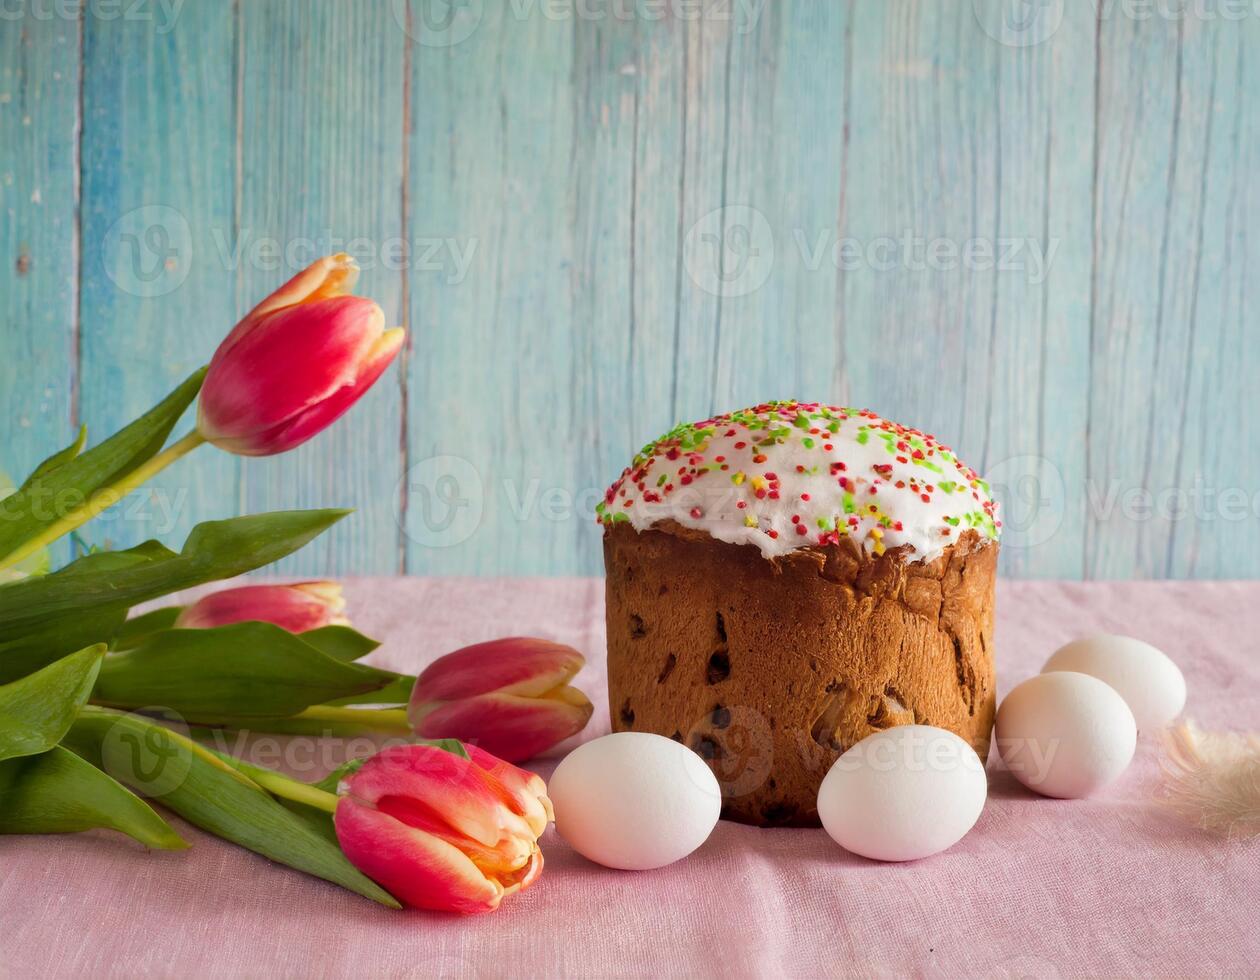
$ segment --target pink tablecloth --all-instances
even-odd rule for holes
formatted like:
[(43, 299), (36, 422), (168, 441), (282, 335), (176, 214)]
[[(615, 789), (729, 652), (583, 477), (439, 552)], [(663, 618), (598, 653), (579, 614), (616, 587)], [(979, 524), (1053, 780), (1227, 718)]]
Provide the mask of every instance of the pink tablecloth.
[[(578, 857), (550, 830), (544, 840), (548, 869), (539, 883), (492, 915), (471, 919), (392, 912), (176, 823), (195, 846), (185, 853), (156, 853), (110, 833), (0, 839), (0, 976), (76, 976), (802, 976), (1051, 977), (1080, 975), (1253, 975), (1260, 970), (1260, 843), (1228, 844), (1172, 823), (1149, 803), (1158, 779), (1154, 746), (1144, 739), (1135, 764), (1118, 784), (1094, 800), (1063, 802), (1033, 797), (991, 766), (990, 800), (976, 828), (953, 850), (921, 862), (885, 866), (844, 853), (820, 830), (759, 830), (723, 822), (695, 855), (667, 869), (640, 873), (609, 872)], [(1188, 713), (1206, 725), (1260, 727), (1260, 583), (1003, 583), (999, 599), (999, 677), (1002, 690), (1035, 672), (1058, 643), (1094, 630), (1125, 632), (1156, 642), (1181, 664), (1190, 682)], [(353, 581), (348, 591), (356, 624), (385, 641), (375, 662), (411, 672), (454, 646), (499, 635), (529, 633), (553, 637), (587, 651), (592, 664), (581, 678), (599, 709), (587, 734), (604, 733), (602, 583), (595, 580), (383, 580)]]

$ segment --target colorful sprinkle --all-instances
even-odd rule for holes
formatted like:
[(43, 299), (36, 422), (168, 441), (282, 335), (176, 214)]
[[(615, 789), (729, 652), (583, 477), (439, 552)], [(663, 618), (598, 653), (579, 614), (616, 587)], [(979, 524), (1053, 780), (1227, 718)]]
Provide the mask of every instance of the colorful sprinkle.
[[(788, 401), (767, 403), (692, 424), (680, 425), (644, 448), (596, 507), (596, 521), (607, 524), (628, 521), (641, 530), (666, 517), (705, 530), (721, 540), (756, 544), (768, 558), (805, 546), (829, 546), (848, 534), (874, 555), (907, 545), (915, 560), (932, 558), (947, 546), (949, 537), (965, 530), (996, 540), (1002, 525), (987, 484), (933, 436), (857, 409)], [(797, 529), (792, 541), (779, 543), (779, 526)], [(718, 485), (702, 478), (713, 471), (729, 473)]]

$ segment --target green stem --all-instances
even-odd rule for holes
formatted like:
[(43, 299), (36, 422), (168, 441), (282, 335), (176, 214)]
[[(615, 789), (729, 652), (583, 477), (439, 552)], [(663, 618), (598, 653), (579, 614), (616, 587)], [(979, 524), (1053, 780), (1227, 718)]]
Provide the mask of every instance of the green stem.
[(293, 779), (273, 770), (252, 764), (199, 743), (143, 715), (86, 704), (80, 711), (81, 715), (105, 715), (110, 718), (125, 714), (136, 723), (162, 731), (169, 738), (185, 746), (189, 751), (225, 771), (234, 771), (274, 795), (332, 813), (336, 808), (338, 797), (315, 786)]
[(69, 512), (43, 530), (40, 534), (24, 543), (0, 560), (0, 570), (15, 565), (23, 559), (85, 523), (116, 503), (156, 474), (203, 443), (205, 438), (195, 429), (114, 483), (97, 489), (85, 503)]
[(226, 772), (232, 773), (240, 778), (244, 779), (241, 761), (203, 745), (152, 718), (134, 711), (89, 703), (80, 708), (79, 717), (101, 716), (110, 719), (127, 718), (133, 724), (158, 731), (171, 740), (182, 745), (192, 754)]
[(408, 734), (412, 731), (406, 710), (401, 708), (381, 709), (368, 709), (330, 705), (315, 705), (292, 717), (297, 721), (325, 722), (334, 725), (345, 724), (355, 729)]
[(413, 734), (403, 709), (371, 709), (345, 708), (335, 705), (318, 705), (293, 716), (278, 718), (233, 718), (225, 716), (192, 720), (192, 724), (210, 729), (220, 728), (277, 734), (341, 737), (371, 736), (381, 734), (407, 736)]
[(320, 789), (310, 784), (296, 780), (269, 769), (257, 766), (234, 759), (229, 762), (239, 769), (254, 782), (274, 795), (331, 813), (336, 809), (338, 798), (335, 794)]

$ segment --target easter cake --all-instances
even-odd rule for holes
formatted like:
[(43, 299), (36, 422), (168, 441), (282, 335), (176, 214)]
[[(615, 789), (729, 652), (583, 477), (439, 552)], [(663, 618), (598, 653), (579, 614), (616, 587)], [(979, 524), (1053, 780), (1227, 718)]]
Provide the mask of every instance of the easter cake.
[(675, 428), (643, 449), (597, 505), (605, 551), (610, 711), (613, 729), (659, 733), (682, 742), (705, 758), (722, 785), (724, 817), (761, 825), (817, 825), (818, 786), (839, 754), (869, 734), (899, 724), (933, 725), (953, 731), (986, 757), (995, 709), (993, 642), (994, 592), (1000, 521), (987, 484), (934, 437), (863, 410), (788, 401), (767, 403)]

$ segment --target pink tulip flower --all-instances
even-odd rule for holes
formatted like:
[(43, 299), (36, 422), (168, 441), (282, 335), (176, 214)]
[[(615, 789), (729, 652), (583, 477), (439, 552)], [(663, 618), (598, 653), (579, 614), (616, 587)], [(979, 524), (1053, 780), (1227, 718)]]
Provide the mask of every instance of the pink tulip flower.
[(359, 271), (351, 256), (340, 254), (320, 259), (279, 288), (245, 316), (221, 344), (212, 359), (199, 397), (197, 429), (203, 438), (228, 451), (247, 456), (274, 455), (296, 447), (329, 426), (356, 402), (383, 372), (401, 348), (405, 333), (399, 328), (384, 330), (384, 313), (373, 300), (349, 295)]
[(257, 621), (275, 624), (292, 633), (300, 633), (330, 625), (349, 625), (349, 620), (343, 615), (346, 604), (339, 584), (331, 581), (312, 581), (286, 585), (254, 585), (222, 590), (205, 596), (183, 609), (175, 620), (174, 627), (188, 629), (211, 628), (240, 622)]
[(475, 744), (511, 762), (528, 760), (584, 728), (594, 709), (585, 695), (568, 683), (584, 664), (584, 657), (573, 648), (540, 639), (513, 637), (472, 645), (442, 656), (417, 677), (408, 708), (408, 719), (416, 733), (425, 738), (455, 738)]
[(433, 745), (413, 744), (388, 748), (372, 757), (342, 784), (333, 819), (338, 840), (349, 861), (409, 907), (465, 913), (493, 912), (505, 897), (530, 886), (540, 876), (544, 862), (537, 840), (554, 815), (542, 779), (473, 746), (467, 746), (468, 759)]

